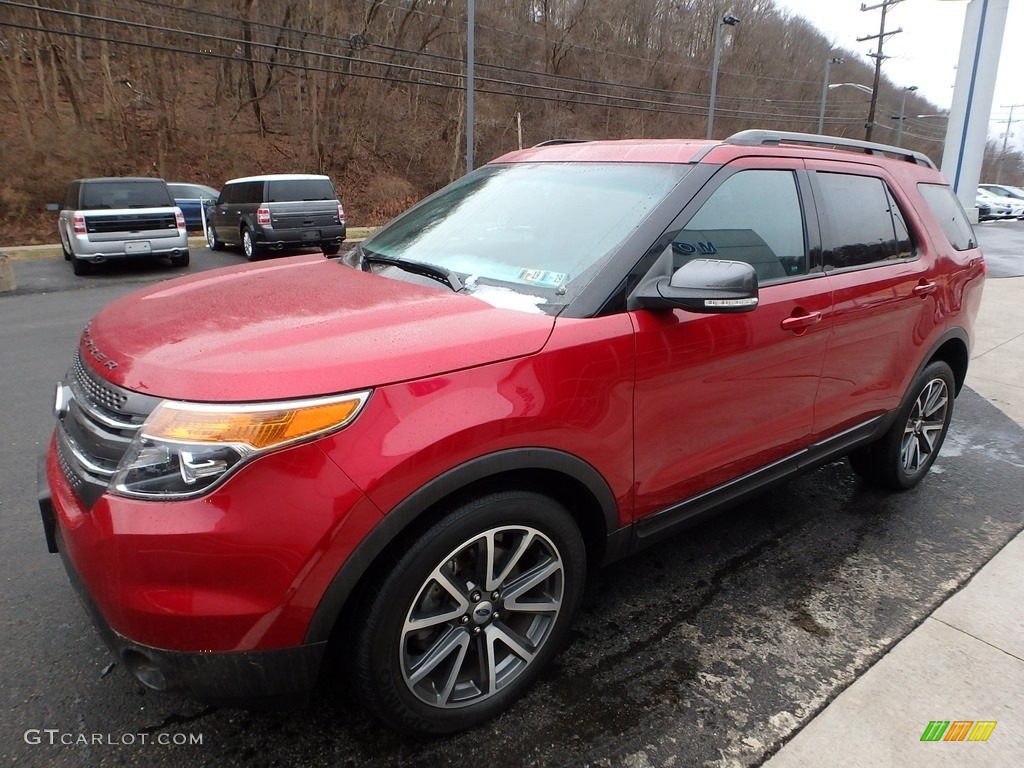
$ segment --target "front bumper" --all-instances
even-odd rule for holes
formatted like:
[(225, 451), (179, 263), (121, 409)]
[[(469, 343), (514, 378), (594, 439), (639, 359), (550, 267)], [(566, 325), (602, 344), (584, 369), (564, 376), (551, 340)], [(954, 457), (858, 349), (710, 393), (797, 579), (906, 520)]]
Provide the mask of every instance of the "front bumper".
[[(38, 501), (48, 548), (60, 553), (70, 579), (92, 619), (112, 650), (139, 681), (155, 690), (179, 690), (196, 699), (214, 704), (276, 706), (302, 704), (314, 686), (329, 637), (305, 638), (311, 614), (343, 560), (381, 515), (313, 443), (269, 455), (242, 471), (209, 497), (171, 502), (144, 502), (105, 495), (87, 509), (65, 478), (52, 442), (47, 456), (40, 462)], [(261, 472), (248, 472), (262, 461)], [(265, 490), (274, 486), (273, 499)]]

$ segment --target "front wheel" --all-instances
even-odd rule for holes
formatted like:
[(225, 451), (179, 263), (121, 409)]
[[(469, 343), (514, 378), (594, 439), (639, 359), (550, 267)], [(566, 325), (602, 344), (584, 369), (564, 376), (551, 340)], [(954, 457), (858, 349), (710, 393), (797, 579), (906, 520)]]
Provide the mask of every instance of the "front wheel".
[(219, 251), (224, 249), (224, 243), (216, 238), (216, 235), (212, 225), (208, 223), (206, 232), (208, 248), (212, 251)]
[(458, 506), (396, 554), (397, 561), (384, 570), (382, 580), (365, 600), (351, 663), (357, 689), (366, 706), (388, 725), (413, 734), (447, 734), (471, 728), (502, 712), (525, 692), (564, 642), (581, 600), (586, 568), (583, 540), (574, 519), (560, 503), (533, 491), (519, 490), (488, 494)]
[(891, 490), (906, 490), (915, 486), (928, 471), (939, 453), (952, 418), (955, 387), (954, 375), (949, 365), (942, 361), (936, 361), (929, 364), (915, 380), (891, 428), (878, 442), (855, 451), (848, 457), (855, 472), (871, 482)]

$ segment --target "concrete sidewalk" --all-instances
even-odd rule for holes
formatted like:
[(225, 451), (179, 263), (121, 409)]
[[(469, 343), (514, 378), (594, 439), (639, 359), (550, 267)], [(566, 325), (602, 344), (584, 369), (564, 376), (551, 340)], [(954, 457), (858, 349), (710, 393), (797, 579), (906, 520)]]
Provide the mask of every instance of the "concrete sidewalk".
[[(763, 764), (767, 768), (934, 768), (944, 766), (960, 768), (1018, 768), (1024, 764), (1024, 534), (1020, 534), (988, 563), (971, 580), (823, 710), (773, 757)], [(977, 324), (978, 333), (966, 384), (1024, 427), (1024, 277), (988, 279)], [(955, 721), (996, 721), (987, 741), (921, 741), (931, 721), (949, 721), (949, 734)]]

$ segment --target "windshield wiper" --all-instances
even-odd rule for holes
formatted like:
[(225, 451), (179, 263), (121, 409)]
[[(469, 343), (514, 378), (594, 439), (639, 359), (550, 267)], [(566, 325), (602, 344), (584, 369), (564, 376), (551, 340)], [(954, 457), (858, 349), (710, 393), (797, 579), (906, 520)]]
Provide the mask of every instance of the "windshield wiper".
[(457, 275), (447, 268), (433, 264), (386, 256), (369, 254), (362, 252), (362, 263), (373, 263), (396, 267), (404, 271), (430, 278), (448, 285), (455, 293), (462, 290), (463, 284)]

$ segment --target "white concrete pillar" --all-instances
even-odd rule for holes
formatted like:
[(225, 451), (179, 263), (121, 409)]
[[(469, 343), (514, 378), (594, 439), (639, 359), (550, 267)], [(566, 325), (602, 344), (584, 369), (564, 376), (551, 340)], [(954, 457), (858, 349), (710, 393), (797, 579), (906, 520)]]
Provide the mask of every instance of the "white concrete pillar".
[(966, 14), (953, 99), (950, 112), (941, 167), (965, 209), (971, 211), (976, 208), (976, 191), (980, 178), (989, 124), (996, 78), (1009, 0), (971, 0)]

